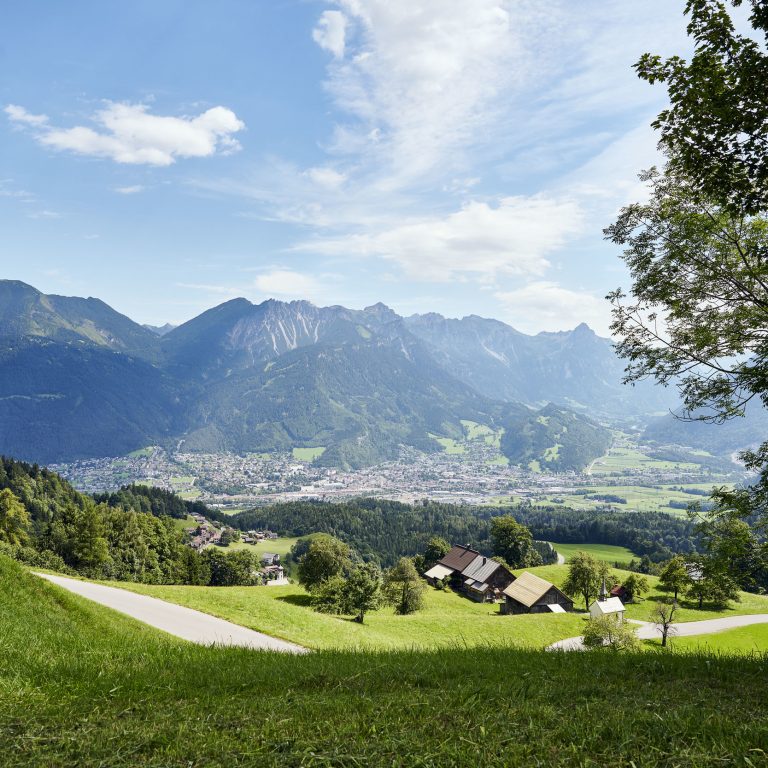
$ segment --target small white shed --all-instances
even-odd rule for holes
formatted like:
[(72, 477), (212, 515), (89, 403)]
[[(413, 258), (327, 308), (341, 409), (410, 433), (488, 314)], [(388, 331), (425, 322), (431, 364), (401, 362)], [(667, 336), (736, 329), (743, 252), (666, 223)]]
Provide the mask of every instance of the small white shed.
[(619, 623), (623, 623), (624, 619), (625, 607), (621, 600), (617, 597), (612, 597), (602, 600), (597, 600), (590, 606), (589, 610), (591, 618), (598, 618), (609, 615), (614, 616)]

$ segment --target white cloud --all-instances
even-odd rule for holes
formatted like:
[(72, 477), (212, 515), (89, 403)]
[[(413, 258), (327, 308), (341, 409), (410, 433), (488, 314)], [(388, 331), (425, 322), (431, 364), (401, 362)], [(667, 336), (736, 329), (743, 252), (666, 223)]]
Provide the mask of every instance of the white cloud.
[(255, 287), (260, 293), (269, 296), (303, 298), (312, 297), (317, 293), (319, 287), (317, 281), (314, 277), (288, 269), (276, 268), (258, 275), (254, 282)]
[(329, 189), (335, 189), (341, 186), (347, 179), (347, 175), (329, 167), (315, 167), (306, 170), (306, 176), (319, 186)]
[(498, 292), (494, 295), (504, 308), (505, 315), (504, 319), (520, 331), (531, 333), (542, 331), (557, 331), (570, 330), (584, 321), (599, 334), (609, 336), (610, 308), (607, 301), (589, 292), (565, 288), (554, 282), (546, 281), (534, 281), (518, 289)]
[(132, 185), (128, 186), (117, 187), (113, 190), (116, 192), (123, 195), (130, 195), (137, 194), (141, 192), (145, 189), (143, 185)]
[(27, 217), (33, 219), (50, 219), (48, 220), (58, 219), (62, 218), (62, 214), (58, 212), (50, 210), (39, 210), (27, 214)]
[(581, 212), (572, 200), (537, 195), (530, 197), (509, 197), (500, 199), (495, 206), (485, 202), (473, 201), (447, 216), (418, 218), (372, 233), (352, 234), (334, 238), (320, 238), (302, 243), (298, 250), (338, 256), (378, 256), (400, 263), (408, 275), (424, 280), (443, 281), (459, 278), (470, 278), (486, 282), (493, 281), (499, 274), (542, 275), (549, 265), (546, 256), (566, 242), (567, 238), (581, 230)]
[(337, 60), (331, 64), (327, 86), (338, 105), (354, 119), (354, 123), (338, 125), (333, 148), (337, 151), (369, 154), (374, 151), (389, 165), (390, 183), (397, 184), (429, 171), (445, 159), (449, 152), (487, 139), (483, 131), (498, 113), (496, 98), (511, 83), (525, 76), (520, 60), (521, 42), (532, 31), (530, 22), (540, 14), (530, 0), (514, 4), (526, 9), (512, 20), (510, 0), (336, 0), (341, 12), (324, 12), (318, 28), (324, 31), (318, 43), (329, 48), (327, 14), (337, 13), (349, 28), (346, 33), (346, 55), (341, 44), (336, 47)]
[(9, 104), (3, 109), (10, 120), (15, 123), (19, 123), (30, 126), (43, 126), (48, 122), (49, 118), (45, 115), (37, 115), (30, 113), (24, 108), (17, 105)]
[[(169, 166), (179, 158), (206, 157), (219, 153), (228, 153), (241, 148), (233, 135), (246, 127), (230, 109), (219, 106), (210, 109), (195, 117), (158, 116), (150, 114), (146, 105), (108, 102), (106, 107), (95, 114), (93, 120), (98, 129), (85, 126), (66, 128), (53, 127), (44, 122), (31, 122), (25, 110), (18, 108), (28, 117), (24, 120), (30, 127), (39, 128), (35, 138), (44, 145), (82, 155), (107, 158), (121, 164), (144, 164), (158, 166)], [(18, 122), (18, 117), (10, 117)]]
[(347, 18), (344, 14), (338, 11), (328, 10), (323, 12), (312, 34), (313, 39), (321, 48), (330, 52), (337, 59), (344, 56)]

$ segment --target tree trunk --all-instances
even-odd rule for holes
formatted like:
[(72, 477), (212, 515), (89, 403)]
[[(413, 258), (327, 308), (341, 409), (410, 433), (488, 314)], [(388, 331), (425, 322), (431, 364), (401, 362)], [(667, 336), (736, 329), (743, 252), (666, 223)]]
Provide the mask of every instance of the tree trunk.
[(662, 628), (662, 640), (661, 645), (662, 647), (666, 647), (667, 641), (667, 637), (668, 629), (665, 625)]

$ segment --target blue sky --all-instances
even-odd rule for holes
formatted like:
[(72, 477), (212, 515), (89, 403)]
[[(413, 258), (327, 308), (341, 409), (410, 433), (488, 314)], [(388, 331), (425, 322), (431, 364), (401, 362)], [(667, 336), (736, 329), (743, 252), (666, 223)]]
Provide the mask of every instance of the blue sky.
[(638, 81), (630, 67), (642, 52), (688, 53), (682, 0), (648, 0), (644, 2), (468, 0), (259, 0), (133, 0), (129, 3), (39, 0), (34, 3), (4, 3), (0, 9), (0, 181), (0, 276), (26, 281), (49, 293), (97, 296), (142, 323), (180, 322), (231, 297), (302, 299), (359, 308), (381, 300), (403, 314), (433, 311), (456, 317), (474, 313), (503, 320), (526, 332), (570, 329), (583, 320), (605, 335), (610, 316), (603, 295), (627, 281), (615, 248), (603, 242), (601, 232), (621, 205), (642, 195), (635, 174), (657, 160), (649, 122), (665, 104), (665, 91)]

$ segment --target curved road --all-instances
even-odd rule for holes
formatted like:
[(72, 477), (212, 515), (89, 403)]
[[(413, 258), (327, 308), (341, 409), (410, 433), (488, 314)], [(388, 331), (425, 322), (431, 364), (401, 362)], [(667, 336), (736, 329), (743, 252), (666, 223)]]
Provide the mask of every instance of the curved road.
[(37, 575), (56, 585), (185, 640), (204, 645), (233, 646), (292, 653), (306, 653), (308, 649), (261, 633), (198, 611), (144, 595), (117, 588), (59, 576), (37, 573)]
[[(669, 637), (673, 638), (715, 633), (730, 629), (757, 624), (768, 623), (768, 614), (755, 614), (751, 615), (742, 615), (697, 621), (676, 623), (671, 626)], [(637, 635), (641, 640), (660, 638), (662, 634), (658, 626), (653, 623), (629, 619), (628, 622), (638, 625)], [(559, 650), (563, 651), (584, 650), (583, 638), (579, 636), (559, 641), (547, 647), (547, 650)]]

